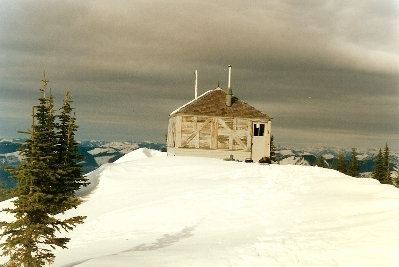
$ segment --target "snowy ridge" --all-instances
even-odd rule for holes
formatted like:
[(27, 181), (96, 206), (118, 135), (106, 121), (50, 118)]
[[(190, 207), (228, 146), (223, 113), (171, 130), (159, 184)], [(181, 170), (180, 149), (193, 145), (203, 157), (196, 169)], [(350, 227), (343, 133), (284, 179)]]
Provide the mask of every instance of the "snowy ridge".
[(21, 162), (23, 159), (24, 158), (19, 151), (15, 151), (17, 152), (12, 152), (3, 154), (3, 155), (5, 158), (9, 158), (9, 160), (12, 160), (13, 158), (17, 159), (15, 161)]
[[(117, 162), (104, 165), (99, 169), (87, 175), (94, 185), (85, 193), (83, 205), (65, 215), (87, 215), (86, 222), (67, 235), (72, 238), (67, 250), (57, 250), (55, 266), (230, 266), (399, 266), (399, 259), (396, 255), (399, 248), (399, 191), (392, 186), (379, 184), (376, 180), (349, 177), (333, 170), (307, 166), (249, 164), (205, 158), (167, 157), (155, 151), (140, 149), (127, 154)], [(0, 208), (10, 204), (2, 201)], [(0, 264), (6, 259), (0, 257)]]
[(119, 163), (132, 161), (135, 160), (148, 158), (153, 157), (159, 157), (166, 156), (166, 152), (161, 152), (157, 150), (154, 150), (146, 148), (140, 148), (123, 156), (122, 157), (115, 161), (115, 163)]
[(287, 157), (282, 159), (279, 163), (281, 165), (300, 165), (307, 166), (311, 165), (302, 157), (290, 156)]
[(101, 147), (97, 147), (93, 149), (88, 151), (88, 153), (92, 155), (96, 155), (104, 153), (112, 153), (119, 152), (125, 154), (139, 147), (138, 144), (134, 143), (124, 142), (111, 142), (106, 144)]
[(91, 150), (88, 151), (89, 154), (94, 155), (102, 153), (110, 152), (110, 149), (108, 148), (104, 148), (100, 147), (102, 148), (95, 148)]
[(294, 155), (294, 152), (292, 150), (288, 149), (282, 149), (280, 150), (279, 151), (280, 155), (285, 156), (289, 156)]

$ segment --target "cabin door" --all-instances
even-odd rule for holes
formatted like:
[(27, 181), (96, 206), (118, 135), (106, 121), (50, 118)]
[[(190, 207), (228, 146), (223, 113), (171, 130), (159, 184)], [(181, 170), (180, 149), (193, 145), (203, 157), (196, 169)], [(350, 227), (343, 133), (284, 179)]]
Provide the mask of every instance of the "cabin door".
[(260, 123), (254, 122), (253, 125), (252, 130), (253, 128), (252, 137), (252, 159), (254, 162), (258, 162), (261, 158), (266, 156), (266, 146), (267, 144), (265, 134), (266, 127), (265, 123)]

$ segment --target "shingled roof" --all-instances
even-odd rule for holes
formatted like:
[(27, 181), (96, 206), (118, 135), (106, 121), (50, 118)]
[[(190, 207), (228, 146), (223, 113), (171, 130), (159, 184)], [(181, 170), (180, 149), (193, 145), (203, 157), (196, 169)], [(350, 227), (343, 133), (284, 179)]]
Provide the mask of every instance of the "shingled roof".
[(244, 102), (233, 96), (232, 103), (231, 107), (226, 106), (226, 93), (220, 88), (216, 88), (205, 93), (172, 112), (169, 116), (184, 115), (194, 115), (211, 116), (230, 117), (253, 118), (271, 120), (269, 116), (259, 111), (250, 105)]

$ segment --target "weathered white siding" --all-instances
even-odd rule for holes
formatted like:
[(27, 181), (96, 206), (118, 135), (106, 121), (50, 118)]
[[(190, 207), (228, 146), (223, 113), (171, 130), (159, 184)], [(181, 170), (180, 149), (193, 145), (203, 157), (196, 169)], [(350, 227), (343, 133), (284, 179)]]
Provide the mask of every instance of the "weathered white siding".
[(169, 118), (167, 145), (168, 155), (199, 156), (221, 158), (229, 158), (232, 154), (235, 160), (243, 160), (251, 158), (252, 143), (253, 131), (252, 127), (254, 121), (265, 123), (265, 136), (267, 147), (265, 147), (265, 156), (270, 158), (270, 121), (258, 120), (243, 118), (231, 118), (203, 116), (177, 115)]
[(223, 159), (229, 159), (231, 154), (235, 160), (244, 161), (251, 158), (251, 152), (249, 151), (232, 151), (219, 149), (215, 150), (203, 149), (198, 149), (178, 148), (168, 147), (167, 152), (169, 157), (170, 156), (186, 156), (207, 157)]

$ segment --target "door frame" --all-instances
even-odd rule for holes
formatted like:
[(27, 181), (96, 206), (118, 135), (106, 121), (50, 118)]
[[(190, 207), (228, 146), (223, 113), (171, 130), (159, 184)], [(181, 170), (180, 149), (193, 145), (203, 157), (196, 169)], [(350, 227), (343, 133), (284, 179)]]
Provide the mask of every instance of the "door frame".
[[(267, 140), (268, 132), (268, 122), (262, 121), (252, 121), (251, 138), (251, 158), (254, 162), (257, 161), (263, 157), (265, 157), (267, 153), (266, 148), (267, 144), (268, 144)], [(263, 135), (259, 136), (255, 136), (255, 125), (257, 125), (258, 124), (262, 124), (264, 125), (263, 130)], [(257, 157), (261, 154), (260, 158), (254, 158), (255, 156)], [(253, 150), (256, 146), (257, 150)], [(258, 128), (261, 129), (261, 126)]]

